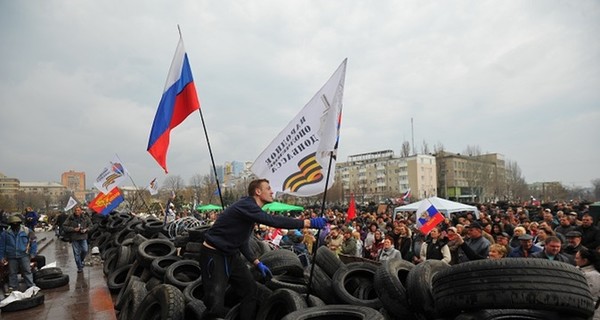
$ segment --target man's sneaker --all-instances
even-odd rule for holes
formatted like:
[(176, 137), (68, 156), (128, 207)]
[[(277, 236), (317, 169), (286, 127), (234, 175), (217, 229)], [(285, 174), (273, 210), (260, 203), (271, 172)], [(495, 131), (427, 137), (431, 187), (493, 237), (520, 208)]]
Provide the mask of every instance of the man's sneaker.
[(9, 287), (5, 293), (6, 298), (7, 297), (12, 293), (13, 289), (12, 287)]
[(82, 273), (83, 271), (83, 269), (79, 269), (78, 268), (77, 273)]

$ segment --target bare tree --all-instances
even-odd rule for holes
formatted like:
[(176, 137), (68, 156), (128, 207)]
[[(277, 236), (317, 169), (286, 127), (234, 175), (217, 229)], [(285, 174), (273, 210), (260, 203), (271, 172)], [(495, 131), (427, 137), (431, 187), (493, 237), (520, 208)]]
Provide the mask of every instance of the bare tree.
[(442, 143), (438, 141), (434, 146), (434, 153), (437, 154), (444, 153), (445, 149), (443, 144)]
[(508, 160), (506, 164), (506, 192), (505, 196), (511, 200), (519, 200), (527, 198), (529, 192), (527, 184), (523, 176), (520, 168), (516, 161)]
[(428, 143), (424, 140), (423, 139), (422, 148), (422, 154), (425, 154), (426, 155), (430, 153), (429, 148), (429, 147)]
[(591, 181), (592, 185), (592, 195), (596, 201), (600, 201), (600, 178), (596, 178)]
[(168, 176), (163, 183), (163, 185), (162, 189), (170, 191), (177, 193), (179, 191), (183, 190), (185, 187), (185, 183), (182, 177), (178, 175), (174, 175), (176, 176)]
[(405, 158), (409, 156), (410, 156), (410, 144), (408, 141), (404, 141), (402, 144), (400, 155), (401, 157)]
[(468, 145), (463, 152), (464, 155), (473, 156), (478, 156), (482, 155), (481, 148), (477, 145)]

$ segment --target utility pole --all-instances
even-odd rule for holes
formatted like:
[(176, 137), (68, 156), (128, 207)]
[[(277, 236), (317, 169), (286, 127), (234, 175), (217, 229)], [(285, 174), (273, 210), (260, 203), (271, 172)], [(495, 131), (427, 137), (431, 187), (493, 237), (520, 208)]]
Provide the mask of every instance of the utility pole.
[(413, 118), (411, 116), (411, 136), (413, 152), (413, 155), (416, 155), (415, 149), (414, 134)]

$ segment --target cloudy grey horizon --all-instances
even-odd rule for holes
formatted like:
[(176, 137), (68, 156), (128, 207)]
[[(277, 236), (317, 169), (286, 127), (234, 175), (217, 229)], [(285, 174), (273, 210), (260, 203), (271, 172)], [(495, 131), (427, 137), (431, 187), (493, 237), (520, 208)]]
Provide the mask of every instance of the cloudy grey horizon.
[[(403, 141), (412, 141), (411, 122), (414, 118), (414, 141), (418, 152), (425, 141), (431, 149), (441, 143), (446, 151), (461, 153), (469, 146), (478, 146), (482, 152), (499, 153), (518, 164), (527, 182), (560, 181), (566, 186), (591, 186), (590, 180), (600, 178), (600, 46), (600, 2), (594, 1), (359, 1), (179, 1), (87, 1), (1, 1), (0, 6), (0, 38), (4, 46), (0, 54), (0, 173), (26, 181), (59, 181), (61, 173), (70, 170), (86, 172), (87, 187), (117, 153), (138, 185), (144, 185), (157, 176), (160, 184), (167, 177), (146, 150), (149, 134), (179, 36), (177, 25), (181, 27), (216, 165), (229, 161), (253, 161), (324, 84), (344, 58), (348, 58), (339, 151), (339, 162), (351, 155), (391, 149), (399, 156)], [(167, 163), (170, 175), (180, 175), (187, 183), (194, 174), (209, 174), (211, 162), (199, 114), (194, 112), (184, 123), (172, 131)]]

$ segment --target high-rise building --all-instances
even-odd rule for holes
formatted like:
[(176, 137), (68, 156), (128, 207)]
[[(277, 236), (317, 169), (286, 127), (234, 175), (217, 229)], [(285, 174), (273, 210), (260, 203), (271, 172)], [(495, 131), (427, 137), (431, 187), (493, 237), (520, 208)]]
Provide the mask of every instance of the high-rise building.
[(62, 173), (61, 178), (61, 184), (65, 186), (68, 191), (72, 192), (75, 199), (80, 202), (85, 202), (86, 198), (86, 193), (85, 172), (77, 172), (73, 170), (68, 170), (70, 171)]

